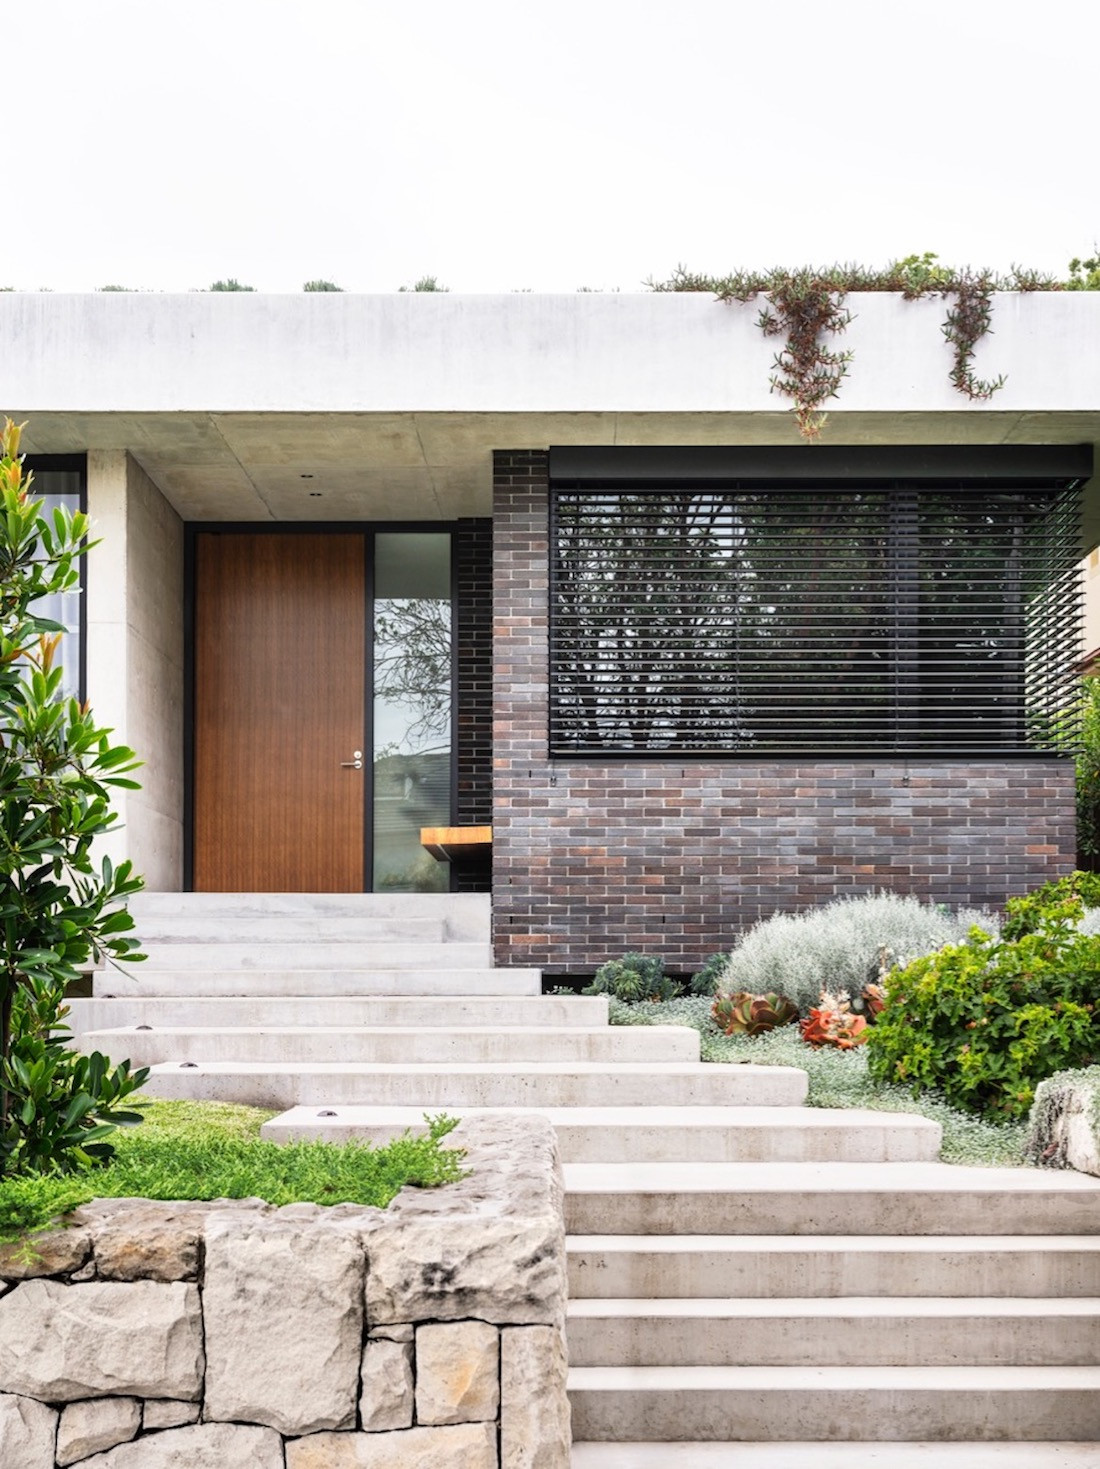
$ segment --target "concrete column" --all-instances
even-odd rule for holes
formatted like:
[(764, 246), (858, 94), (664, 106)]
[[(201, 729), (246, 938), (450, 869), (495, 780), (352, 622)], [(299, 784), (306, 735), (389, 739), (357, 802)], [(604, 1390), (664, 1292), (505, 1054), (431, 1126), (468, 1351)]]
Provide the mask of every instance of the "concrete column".
[(182, 887), (183, 807), (183, 526), (177, 515), (139, 465), (123, 451), (90, 451), (88, 458), (88, 504), (93, 538), (100, 542), (90, 556), (87, 574), (87, 649), (88, 695), (99, 722), (113, 729), (113, 738), (134, 748), (145, 764), (135, 777), (143, 783), (140, 791), (116, 793), (121, 828), (105, 841), (103, 850), (117, 860), (129, 856), (151, 890), (172, 891)]

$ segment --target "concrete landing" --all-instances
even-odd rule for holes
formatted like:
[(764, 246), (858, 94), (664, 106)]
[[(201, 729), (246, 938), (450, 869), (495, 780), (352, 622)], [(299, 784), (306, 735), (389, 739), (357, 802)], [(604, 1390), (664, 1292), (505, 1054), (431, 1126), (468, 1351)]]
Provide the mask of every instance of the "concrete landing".
[[(821, 1161), (879, 1162), (938, 1158), (941, 1136), (940, 1125), (922, 1118), (871, 1111), (768, 1106), (710, 1107), (678, 1106), (539, 1108), (555, 1128), (565, 1162), (612, 1163), (626, 1156), (638, 1162), (655, 1161), (737, 1162), (750, 1161)], [(274, 1141), (315, 1138), (336, 1142), (353, 1138), (374, 1143), (385, 1142), (406, 1131), (424, 1131), (424, 1116), (413, 1107), (379, 1108), (348, 1106), (334, 1108), (297, 1107), (263, 1125), (263, 1136)], [(451, 1108), (463, 1116), (490, 1109)]]
[(798, 1105), (805, 1098), (807, 1073), (791, 1068), (707, 1065), (702, 1063), (549, 1062), (383, 1065), (360, 1063), (227, 1062), (175, 1063), (154, 1066), (147, 1085), (148, 1094), (155, 1097), (200, 1098), (282, 1108), (308, 1103), (324, 1106), (355, 1104), (410, 1105), (435, 1111), (473, 1106), (505, 1107), (556, 1106), (570, 1107), (694, 1103), (706, 1105)]

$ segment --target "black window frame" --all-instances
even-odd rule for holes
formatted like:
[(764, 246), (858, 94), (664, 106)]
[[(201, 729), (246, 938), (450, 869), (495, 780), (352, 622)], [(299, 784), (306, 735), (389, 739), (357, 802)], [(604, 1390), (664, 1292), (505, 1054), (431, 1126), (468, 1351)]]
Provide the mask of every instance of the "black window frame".
[[(1075, 735), (1072, 711), (1080, 633), (1080, 490), (1092, 471), (1091, 445), (896, 448), (700, 448), (552, 449), (550, 453), (550, 666), (548, 748), (552, 758), (864, 758), (1007, 758), (1040, 754), (1071, 755)], [(776, 505), (811, 496), (885, 496), (891, 552), (889, 661), (877, 665), (878, 678), (886, 668), (894, 686), (888, 733), (839, 739), (835, 729), (795, 738), (687, 738), (628, 743), (607, 734), (616, 717), (610, 715), (602, 732), (571, 713), (568, 671), (597, 644), (580, 645), (563, 600), (563, 508), (586, 497), (633, 496), (643, 506), (645, 497), (689, 493), (775, 497)], [(1022, 517), (1041, 502), (1048, 508), (1046, 539), (1029, 543), (1032, 592), (1041, 573), (1046, 588), (1036, 599), (1021, 589), (1016, 605), (1020, 631), (1037, 616), (1044, 657), (1024, 669), (1022, 640), (1015, 666), (1008, 635), (997, 666), (985, 671), (988, 700), (970, 719), (949, 715), (949, 727), (939, 738), (921, 705), (954, 710), (969, 673), (961, 654), (942, 651), (963, 646), (958, 622), (930, 634), (929, 627), (945, 613), (926, 596), (924, 630), (921, 634), (920, 585), (936, 568), (934, 551), (921, 550), (921, 539), (934, 540), (936, 514), (944, 523), (995, 504)], [(938, 664), (927, 653), (938, 637)], [(1002, 580), (986, 583), (1003, 595)], [(1036, 642), (1034, 626), (1026, 631), (1030, 645)], [(965, 605), (969, 586), (954, 600)]]

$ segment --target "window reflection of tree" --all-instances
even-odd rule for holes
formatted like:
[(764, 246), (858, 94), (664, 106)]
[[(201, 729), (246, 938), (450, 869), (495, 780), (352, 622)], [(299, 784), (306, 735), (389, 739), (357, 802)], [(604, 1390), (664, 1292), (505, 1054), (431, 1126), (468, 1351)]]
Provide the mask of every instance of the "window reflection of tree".
[(379, 757), (389, 754), (429, 753), (449, 749), (451, 706), (451, 610), (449, 602), (441, 599), (382, 599), (375, 604), (375, 697), (400, 708), (407, 716), (401, 740), (391, 741), (377, 752)]

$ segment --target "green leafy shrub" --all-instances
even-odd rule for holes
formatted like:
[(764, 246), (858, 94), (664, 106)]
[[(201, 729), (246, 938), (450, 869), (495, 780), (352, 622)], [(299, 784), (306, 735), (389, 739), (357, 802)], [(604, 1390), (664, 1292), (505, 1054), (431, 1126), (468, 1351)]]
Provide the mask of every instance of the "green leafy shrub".
[(582, 993), (593, 995), (606, 994), (627, 1002), (649, 1000), (664, 1001), (680, 996), (683, 988), (681, 984), (664, 973), (664, 961), (659, 957), (632, 953), (625, 954), (621, 960), (608, 961), (597, 970), (593, 982)]
[(1035, 931), (1052, 920), (1081, 923), (1086, 908), (1100, 908), (1100, 874), (1078, 870), (1060, 879), (1050, 881), (1028, 894), (1008, 899), (1002, 937), (1013, 940)]
[(1075, 759), (1077, 835), (1077, 861), (1093, 870), (1100, 868), (1100, 676), (1082, 679), (1080, 698), (1080, 725), (1074, 753)]
[(720, 983), (728, 963), (728, 954), (723, 952), (713, 954), (706, 959), (700, 969), (693, 974), (689, 982), (689, 991), (691, 995), (699, 997), (714, 997), (719, 993)]
[(836, 899), (798, 914), (777, 913), (748, 929), (736, 941), (720, 985), (724, 991), (777, 992), (788, 996), (803, 1014), (817, 1004), (822, 991), (860, 993), (867, 982), (879, 980), (883, 957), (896, 964), (933, 952), (946, 943), (962, 941), (975, 921), (995, 929), (998, 921), (994, 915), (963, 910), (956, 914), (941, 906), (923, 903), (914, 897), (884, 892)]
[(103, 1054), (80, 1055), (65, 1045), (67, 1008), (60, 985), (41, 979), (27, 981), (15, 994), (12, 1015), (12, 1038), (9, 1058), (3, 1065), (3, 1082), (9, 1098), (9, 1114), (0, 1135), (0, 1172), (72, 1172), (112, 1158), (115, 1147), (105, 1140), (122, 1124), (141, 1122), (141, 1114), (127, 1109), (128, 1100), (146, 1082), (148, 1067), (132, 1073), (127, 1061), (114, 1068)]
[[(126, 1079), (96, 1066), (77, 1074), (33, 1021), (47, 986), (59, 992), (95, 959), (140, 959), (135, 940), (124, 935), (134, 926), (122, 904), (142, 886), (128, 863), (92, 865), (93, 844), (116, 820), (109, 803), (113, 788), (136, 788), (126, 774), (138, 764), (131, 749), (110, 745), (109, 732), (97, 726), (89, 708), (64, 697), (57, 653), (63, 628), (40, 614), (44, 599), (78, 589), (78, 559), (87, 547), (88, 517), (57, 508), (48, 519), (29, 493), (33, 477), (23, 473), (19, 426), (6, 419), (0, 431), (0, 1140), (0, 1175), (13, 1166), (53, 1166), (45, 1139), (54, 1137), (67, 1164), (80, 1148), (71, 1135), (75, 1129), (87, 1144), (100, 1101), (114, 1107), (129, 1087)], [(29, 1057), (14, 1054), (12, 1017), (17, 1004), (24, 1004), (22, 1028), (42, 1048)]]
[(888, 976), (886, 1003), (867, 1039), (871, 1077), (908, 1086), (917, 1094), (931, 1087), (940, 1091), (951, 1104), (995, 1118), (1021, 1118), (1028, 1113), (1037, 1083), (1060, 1069), (1090, 1064), (1100, 1052), (1100, 1028), (1094, 1007), (1097, 974), (1100, 970), (1100, 938), (1079, 933), (1071, 915), (1048, 911), (1033, 918), (1037, 927), (1016, 938), (999, 940), (975, 928), (967, 941), (918, 959)]

